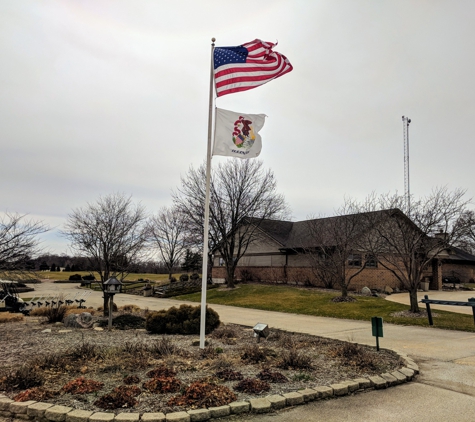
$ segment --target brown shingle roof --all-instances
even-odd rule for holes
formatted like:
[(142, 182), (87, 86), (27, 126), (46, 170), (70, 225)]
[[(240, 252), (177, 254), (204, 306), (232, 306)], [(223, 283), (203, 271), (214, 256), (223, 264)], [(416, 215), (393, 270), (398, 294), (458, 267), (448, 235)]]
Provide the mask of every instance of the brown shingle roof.
[[(365, 219), (369, 214), (390, 212), (395, 210), (386, 210), (384, 211), (376, 211), (369, 213), (354, 214), (348, 215), (328, 217), (321, 218), (296, 222), (283, 222), (286, 226), (280, 226), (277, 221), (271, 220), (265, 220), (268, 221), (274, 221), (274, 223), (269, 225), (271, 226), (273, 231), (269, 235), (277, 240), (287, 249), (295, 249), (316, 246), (309, 231), (309, 223), (314, 224), (329, 225), (337, 223), (335, 220), (341, 220), (355, 218), (361, 222), (361, 226), (365, 224)], [(337, 240), (330, 237), (324, 242), (327, 244), (332, 246), (338, 244)], [(261, 229), (267, 233), (266, 226), (262, 226)], [(332, 233), (330, 229), (328, 233)]]
[(445, 262), (450, 261), (456, 262), (455, 261), (459, 262), (461, 261), (474, 263), (475, 265), (475, 256), (459, 248), (451, 246), (449, 249), (449, 257), (442, 260), (447, 261)]
[(287, 239), (292, 228), (295, 223), (287, 221), (275, 220), (266, 219), (259, 221), (259, 229), (265, 233), (270, 237), (275, 240), (283, 246), (284, 246)]

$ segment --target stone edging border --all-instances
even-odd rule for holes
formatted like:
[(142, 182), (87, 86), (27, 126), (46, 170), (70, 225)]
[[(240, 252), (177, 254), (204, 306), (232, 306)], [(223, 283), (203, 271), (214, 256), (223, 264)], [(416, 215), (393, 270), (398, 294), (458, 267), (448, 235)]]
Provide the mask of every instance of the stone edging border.
[(149, 422), (187, 422), (204, 421), (215, 418), (244, 413), (252, 413), (261, 414), (326, 398), (343, 396), (356, 392), (371, 389), (383, 389), (410, 381), (420, 372), (418, 366), (413, 360), (403, 353), (397, 352), (405, 362), (405, 367), (390, 373), (384, 373), (379, 376), (374, 376), (345, 381), (327, 386), (320, 386), (283, 394), (251, 399), (247, 401), (235, 402), (224, 406), (169, 413), (122, 413), (115, 415), (114, 413), (79, 410), (64, 406), (32, 401), (16, 402), (0, 394), (0, 417), (30, 421), (47, 422), (103, 422), (118, 421), (136, 422), (140, 421)]

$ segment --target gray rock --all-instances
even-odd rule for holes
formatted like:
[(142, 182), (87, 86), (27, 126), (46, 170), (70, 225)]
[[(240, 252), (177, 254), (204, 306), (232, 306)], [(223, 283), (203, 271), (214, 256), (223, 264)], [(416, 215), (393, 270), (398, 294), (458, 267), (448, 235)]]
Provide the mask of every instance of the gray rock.
[(91, 313), (87, 312), (84, 312), (80, 314), (79, 317), (82, 324), (91, 324), (92, 326), (92, 317)]
[(78, 315), (79, 314), (71, 314), (66, 316), (63, 321), (64, 326), (70, 328), (91, 328), (93, 325), (92, 315), (89, 313), (85, 312)]
[(69, 314), (63, 319), (63, 323), (65, 327), (77, 327), (77, 315), (75, 314)]
[(364, 295), (371, 296), (372, 294), (371, 290), (367, 287), (363, 287), (361, 291), (362, 294)]

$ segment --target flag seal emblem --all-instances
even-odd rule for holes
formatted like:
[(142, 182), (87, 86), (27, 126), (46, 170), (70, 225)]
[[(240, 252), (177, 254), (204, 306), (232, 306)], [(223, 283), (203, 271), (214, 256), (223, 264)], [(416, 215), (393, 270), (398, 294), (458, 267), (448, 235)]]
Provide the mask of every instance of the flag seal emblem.
[(240, 158), (252, 158), (256, 157), (260, 154), (262, 147), (262, 139), (259, 132), (262, 128), (265, 122), (265, 114), (257, 114), (237, 113), (232, 111), (216, 108), (214, 145), (212, 154), (217, 155), (230, 156)]
[(252, 121), (247, 119), (242, 116), (239, 116), (239, 119), (234, 122), (233, 134), (232, 139), (236, 147), (242, 150), (247, 151), (251, 149), (255, 141), (256, 137), (254, 132), (253, 123)]

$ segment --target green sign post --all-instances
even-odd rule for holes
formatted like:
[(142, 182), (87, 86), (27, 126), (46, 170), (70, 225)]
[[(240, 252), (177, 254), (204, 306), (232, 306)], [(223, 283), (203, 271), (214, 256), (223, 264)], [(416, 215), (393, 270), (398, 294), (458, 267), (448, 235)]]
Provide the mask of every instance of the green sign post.
[(371, 318), (372, 328), (372, 335), (376, 337), (376, 346), (378, 352), (379, 350), (379, 337), (383, 337), (383, 319), (380, 317), (373, 317)]

